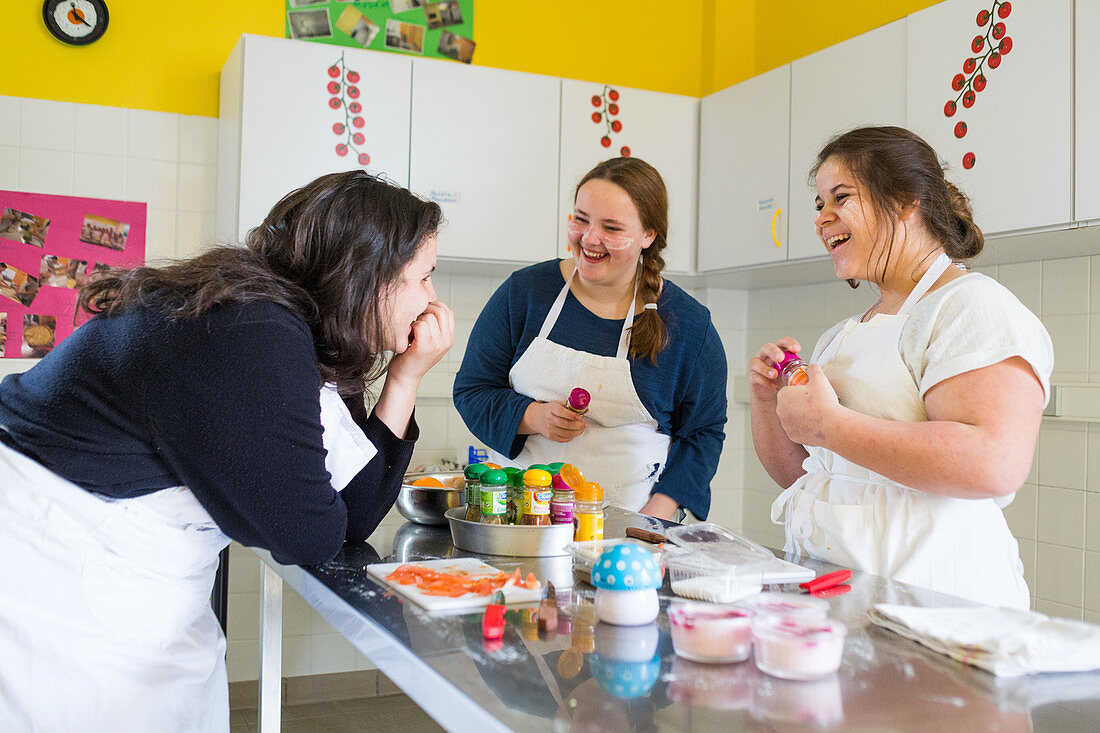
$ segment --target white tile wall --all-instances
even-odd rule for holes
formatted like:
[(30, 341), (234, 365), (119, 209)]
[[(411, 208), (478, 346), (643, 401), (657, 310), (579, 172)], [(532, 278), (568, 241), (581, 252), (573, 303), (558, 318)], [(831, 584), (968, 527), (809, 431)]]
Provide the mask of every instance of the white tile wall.
[(0, 96), (0, 188), (40, 193), (141, 201), (148, 204), (147, 255), (151, 260), (192, 255), (213, 242), (215, 204), (214, 200), (217, 139), (217, 120), (213, 118), (14, 97)]
[[(1045, 420), (1041, 430), (1032, 467), (1024, 487), (1004, 513), (1017, 539), (1035, 609), (1057, 615), (1094, 621), (1100, 620), (1100, 425)], [(1005, 285), (1045, 323), (1055, 345), (1055, 381), (1100, 382), (1100, 255), (985, 267), (981, 271)], [(758, 344), (782, 334), (795, 335), (808, 351), (822, 330), (843, 317), (862, 311), (875, 295), (865, 285), (851, 294), (845, 285), (829, 283), (787, 288), (749, 291), (745, 325), (720, 329), (723, 338), (737, 339), (741, 333), (747, 334), (747, 352), (753, 352)], [(757, 461), (746, 424), (744, 432), (742, 530), (756, 539), (776, 547), (782, 544), (782, 529), (778, 534), (768, 518), (768, 506), (778, 490)], [(731, 352), (731, 365), (739, 358)], [(986, 245), (996, 247), (996, 239)]]

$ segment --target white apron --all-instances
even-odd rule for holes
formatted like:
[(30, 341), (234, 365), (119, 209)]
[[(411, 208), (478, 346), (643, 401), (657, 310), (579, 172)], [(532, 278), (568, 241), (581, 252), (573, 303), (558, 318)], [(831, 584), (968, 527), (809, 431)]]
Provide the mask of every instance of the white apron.
[(607, 357), (569, 348), (550, 341), (549, 336), (567, 298), (574, 273), (569, 277), (550, 310), (536, 338), (509, 372), (510, 387), (519, 393), (543, 402), (563, 402), (575, 387), (584, 387), (592, 394), (589, 409), (584, 418), (588, 424), (584, 433), (568, 443), (557, 443), (539, 434), (528, 435), (523, 449), (514, 461), (491, 451), (491, 460), (500, 464), (526, 467), (535, 463), (567, 462), (579, 466), (588, 480), (600, 482), (607, 502), (636, 512), (649, 500), (651, 490), (664, 470), (671, 438), (658, 432), (658, 424), (643, 405), (634, 387), (628, 357), (630, 330), (634, 315), (633, 298), (623, 325), (616, 356)]
[[(149, 731), (229, 731), (229, 718), (224, 636), (209, 601), (220, 552), (230, 541), (186, 487), (170, 488), (132, 499), (113, 499), (93, 494), (65, 480), (19, 452), (0, 443), (0, 639), (0, 731), (145, 733)], [(346, 478), (340, 490), (376, 452), (333, 389), (322, 388), (320, 402), (329, 472)]]
[[(937, 496), (905, 487), (821, 447), (808, 447), (802, 475), (772, 504), (772, 521), (786, 525), (786, 552), (819, 558), (841, 565), (988, 604), (1028, 609), (1029, 597), (1017, 544), (996, 501), (992, 499), (967, 500)], [(899, 354), (899, 336), (912, 308), (952, 263), (945, 253), (939, 256), (895, 315), (876, 314), (866, 324), (851, 318), (817, 358), (843, 406), (884, 419), (914, 422), (928, 419), (918, 386)]]

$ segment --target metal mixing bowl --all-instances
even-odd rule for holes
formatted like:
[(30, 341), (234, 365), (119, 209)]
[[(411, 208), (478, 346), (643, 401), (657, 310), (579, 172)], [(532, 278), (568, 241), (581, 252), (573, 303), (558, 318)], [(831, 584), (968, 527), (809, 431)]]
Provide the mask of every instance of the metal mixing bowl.
[(419, 524), (432, 525), (446, 525), (448, 521), (445, 516), (446, 510), (465, 506), (465, 489), (413, 486), (412, 482), (423, 477), (433, 477), (446, 484), (463, 472), (453, 472), (406, 473), (397, 501), (397, 507), (400, 514), (408, 520)]

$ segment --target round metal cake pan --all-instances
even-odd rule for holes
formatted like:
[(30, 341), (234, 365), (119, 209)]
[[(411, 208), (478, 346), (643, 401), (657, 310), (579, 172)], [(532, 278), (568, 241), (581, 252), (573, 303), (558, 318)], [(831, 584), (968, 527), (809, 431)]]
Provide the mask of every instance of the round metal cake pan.
[(542, 557), (568, 555), (565, 546), (573, 541), (574, 528), (572, 523), (545, 526), (503, 525), (490, 525), (464, 520), (465, 508), (449, 509), (445, 515), (449, 523), (455, 547), (470, 552), (489, 555), (525, 557)]

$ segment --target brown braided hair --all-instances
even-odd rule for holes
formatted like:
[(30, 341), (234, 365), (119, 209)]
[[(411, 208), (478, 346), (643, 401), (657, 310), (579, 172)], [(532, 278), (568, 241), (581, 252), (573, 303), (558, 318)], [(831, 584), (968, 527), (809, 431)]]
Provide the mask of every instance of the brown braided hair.
[[(641, 269), (638, 293), (643, 303), (657, 303), (662, 289), (662, 272), (665, 266), (662, 252), (667, 245), (668, 221), (668, 196), (662, 177), (654, 167), (639, 158), (631, 157), (618, 157), (602, 162), (586, 174), (576, 186), (574, 197), (584, 184), (592, 180), (605, 180), (617, 186), (627, 193), (637, 210), (644, 230), (655, 232), (655, 237), (650, 246), (641, 252)], [(629, 357), (634, 358), (648, 357), (655, 365), (658, 354), (668, 346), (669, 336), (665, 325), (657, 310), (643, 309), (635, 318), (631, 331)]]

